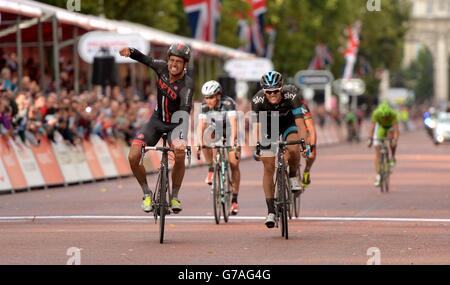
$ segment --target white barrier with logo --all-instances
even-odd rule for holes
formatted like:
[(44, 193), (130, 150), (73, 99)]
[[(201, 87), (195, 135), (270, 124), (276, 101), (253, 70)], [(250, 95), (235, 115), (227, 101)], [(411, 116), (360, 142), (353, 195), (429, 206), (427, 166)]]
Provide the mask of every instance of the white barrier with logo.
[(93, 176), (88, 165), (85, 154), (82, 147), (80, 145), (75, 147), (71, 147), (69, 153), (71, 160), (76, 170), (76, 171), (79, 181), (89, 181), (93, 179)]
[(90, 139), (95, 150), (95, 153), (106, 177), (109, 178), (118, 176), (118, 172), (114, 162), (112, 158), (107, 145), (100, 137), (91, 134)]
[[(61, 170), (65, 183), (77, 183), (83, 181), (90, 181), (94, 179), (91, 170), (90, 164), (86, 158), (86, 154), (81, 146), (75, 147), (67, 144), (58, 133), (55, 137), (57, 143), (52, 143), (51, 147)], [(37, 187), (44, 186), (45, 182), (38, 164), (31, 149), (24, 145), (10, 142), (14, 151), (13, 153), (17, 158), (19, 164), (15, 171), (21, 171), (17, 174), (25, 178), (23, 182), (16, 182), (21, 189), (29, 187)], [(103, 171), (105, 177), (110, 178), (119, 176), (117, 163), (125, 163), (122, 161), (114, 161), (109, 149), (108, 144), (96, 135), (92, 135), (90, 138), (99, 166)], [(339, 128), (334, 124), (328, 124), (322, 128), (317, 126), (318, 145), (329, 145), (341, 142), (345, 139), (344, 127)], [(0, 158), (0, 191), (10, 191), (14, 184), (14, 179), (8, 177), (7, 166)], [(153, 152), (147, 154), (146, 162), (149, 166), (147, 170), (152, 171), (158, 169), (161, 156), (159, 152), (155, 153)], [(199, 165), (205, 165), (204, 160), (197, 161), (196, 150), (193, 148), (192, 157), (192, 166)], [(362, 136), (366, 133), (370, 122), (363, 121), (362, 132)], [(129, 147), (124, 144), (123, 149), (126, 158), (129, 151)], [(251, 158), (251, 150), (247, 153)], [(6, 154), (2, 159), (7, 159)], [(8, 162), (13, 158), (8, 158)]]
[(31, 149), (26, 146), (20, 142), (11, 142), (10, 144), (13, 148), (15, 152), (19, 162), (21, 168), (26, 180), (28, 187), (37, 187), (44, 186), (45, 182), (40, 170), (39, 166), (37, 162)]
[(10, 191), (12, 188), (12, 186), (2, 160), (0, 158), (0, 191)]
[(52, 147), (57, 160), (60, 167), (66, 183), (73, 183), (80, 182), (79, 175), (78, 177), (76, 165), (72, 163), (71, 151), (67, 145), (63, 141), (58, 143), (52, 143)]

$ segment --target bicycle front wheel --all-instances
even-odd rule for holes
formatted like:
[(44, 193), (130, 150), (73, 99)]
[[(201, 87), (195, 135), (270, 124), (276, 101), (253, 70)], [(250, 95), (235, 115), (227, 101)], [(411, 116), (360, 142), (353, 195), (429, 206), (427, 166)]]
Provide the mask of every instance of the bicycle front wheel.
[(161, 245), (164, 241), (164, 239), (165, 221), (166, 211), (168, 207), (168, 201), (167, 197), (168, 187), (168, 175), (167, 170), (163, 170), (161, 181), (160, 191), (159, 198), (159, 205), (160, 227), (160, 241)]
[(283, 171), (280, 171), (278, 175), (281, 176), (276, 180), (278, 181), (277, 186), (277, 197), (276, 195), (277, 203), (278, 213), (281, 224), (281, 235), (287, 239), (288, 239), (288, 220), (287, 197), (287, 185), (288, 185), (286, 176)]

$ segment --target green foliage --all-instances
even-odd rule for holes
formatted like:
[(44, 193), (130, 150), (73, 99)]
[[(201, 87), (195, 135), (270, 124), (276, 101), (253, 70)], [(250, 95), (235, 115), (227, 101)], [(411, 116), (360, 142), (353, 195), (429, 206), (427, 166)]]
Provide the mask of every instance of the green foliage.
[(417, 60), (411, 63), (409, 67), (395, 74), (393, 81), (393, 85), (400, 87), (404, 87), (415, 91), (417, 102), (423, 102), (432, 99), (434, 92), (433, 71), (434, 73), (433, 64), (433, 60), (431, 52), (427, 48), (422, 48), (419, 53)]
[[(345, 62), (342, 53), (346, 43), (345, 28), (361, 19), (362, 27), (360, 53), (364, 55), (370, 63), (374, 71), (384, 68), (390, 69), (393, 73), (399, 69), (402, 58), (404, 36), (407, 31), (406, 24), (409, 18), (409, 7), (406, 0), (381, 0), (381, 12), (370, 12), (366, 10), (367, 0), (267, 0), (268, 10), (266, 17), (266, 23), (273, 26), (277, 33), (273, 60), (275, 68), (287, 76), (291, 77), (299, 70), (306, 69), (314, 55), (316, 45), (321, 42), (326, 44), (332, 53), (335, 60), (332, 70), (336, 78), (341, 78)], [(140, 1), (130, 0), (80, 0), (82, 13), (98, 15), (103, 12), (107, 18), (130, 21), (139, 23), (169, 32), (187, 36), (191, 34), (183, 8), (182, 0), (144, 0)], [(221, 20), (219, 27), (217, 43), (237, 49), (242, 44), (237, 35), (237, 30), (239, 15), (247, 16), (251, 8), (247, 0), (223, 0)], [(368, 90), (376, 92), (378, 83), (372, 72), (367, 78), (369, 85)], [(43, 2), (66, 8), (66, 0), (44, 0)], [(103, 10), (99, 3), (103, 2)]]
[(217, 43), (226, 46), (233, 48), (239, 48), (242, 44), (239, 39), (237, 35), (237, 31), (239, 16), (241, 16), (250, 21), (248, 15), (251, 9), (250, 4), (245, 0), (237, 0), (229, 1), (226, 0), (222, 2), (221, 19), (218, 32)]
[[(142, 0), (138, 1), (134, 0), (81, 0), (81, 13), (86, 14), (99, 15), (104, 14), (105, 17), (110, 19), (123, 20), (138, 23), (156, 28), (162, 30), (187, 36), (189, 35), (189, 31), (186, 18), (182, 4), (182, 0)], [(51, 5), (57, 6), (62, 8), (66, 8), (67, 0), (42, 0), (39, 2), (44, 2)]]

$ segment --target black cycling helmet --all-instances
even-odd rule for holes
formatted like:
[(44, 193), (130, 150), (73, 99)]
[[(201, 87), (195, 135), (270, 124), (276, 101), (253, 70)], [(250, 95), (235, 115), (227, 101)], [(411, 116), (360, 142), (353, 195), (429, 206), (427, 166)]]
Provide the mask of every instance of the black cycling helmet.
[(278, 89), (282, 87), (283, 85), (283, 79), (282, 75), (278, 72), (276, 71), (270, 71), (262, 76), (260, 83), (261, 87), (264, 89), (270, 89), (268, 90)]
[(184, 59), (186, 61), (184, 62), (189, 62), (191, 53), (191, 49), (186, 44), (180, 43), (175, 43), (170, 46), (167, 52), (168, 58), (172, 55), (180, 57)]

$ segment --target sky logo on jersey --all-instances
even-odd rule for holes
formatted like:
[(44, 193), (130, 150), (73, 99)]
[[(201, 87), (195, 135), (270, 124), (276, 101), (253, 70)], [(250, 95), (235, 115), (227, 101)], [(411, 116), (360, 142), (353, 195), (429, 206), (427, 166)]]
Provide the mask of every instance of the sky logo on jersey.
[(216, 34), (218, 23), (220, 19), (220, 0), (183, 0), (183, 4), (185, 12), (188, 17), (188, 21), (191, 28), (193, 38), (210, 42), (215, 42)]
[(289, 99), (294, 100), (296, 96), (296, 94), (288, 92), (284, 94), (284, 98), (287, 99)]
[(260, 104), (264, 102), (264, 98), (260, 97), (257, 97), (253, 98), (253, 103), (256, 104)]

